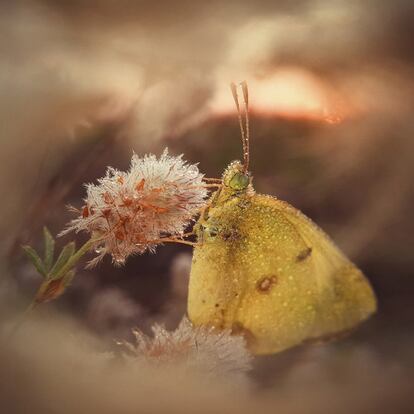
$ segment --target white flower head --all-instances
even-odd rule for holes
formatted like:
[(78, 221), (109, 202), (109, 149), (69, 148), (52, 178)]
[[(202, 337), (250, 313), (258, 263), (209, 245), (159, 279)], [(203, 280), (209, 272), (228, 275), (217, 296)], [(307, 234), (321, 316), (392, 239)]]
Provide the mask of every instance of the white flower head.
[(137, 330), (132, 331), (136, 338), (136, 344), (124, 343), (119, 344), (126, 346), (133, 358), (150, 366), (178, 366), (191, 371), (219, 377), (223, 375), (239, 373), (243, 374), (251, 369), (252, 356), (247, 349), (245, 339), (241, 336), (232, 336), (230, 330), (219, 331), (207, 326), (194, 326), (185, 316), (175, 331), (168, 331), (162, 326), (158, 325), (152, 326), (153, 336), (152, 338)]
[(203, 183), (203, 176), (196, 165), (189, 164), (180, 157), (169, 156), (166, 148), (158, 160), (152, 153), (141, 158), (134, 154), (132, 158), (130, 169), (125, 173), (112, 168), (107, 169), (106, 176), (98, 180), (98, 184), (88, 184), (84, 207), (79, 212), (80, 216), (70, 222), (68, 227), (62, 234), (72, 231), (87, 231), (97, 242), (95, 248), (98, 256), (89, 263), (94, 266), (106, 254), (111, 254), (115, 264), (123, 264), (128, 256), (154, 250), (156, 245), (161, 243), (168, 237), (181, 237), (185, 229), (204, 205), (207, 194), (206, 187)]

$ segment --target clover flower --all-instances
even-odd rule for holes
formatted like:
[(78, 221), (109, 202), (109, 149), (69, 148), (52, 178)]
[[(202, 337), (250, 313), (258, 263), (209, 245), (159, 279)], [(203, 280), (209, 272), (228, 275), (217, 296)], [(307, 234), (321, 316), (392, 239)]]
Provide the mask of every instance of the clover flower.
[(183, 237), (185, 229), (204, 205), (207, 194), (206, 187), (203, 183), (203, 176), (195, 165), (186, 163), (181, 156), (176, 157), (168, 155), (167, 148), (158, 160), (153, 154), (141, 158), (134, 154), (128, 172), (122, 172), (110, 167), (107, 169), (106, 176), (98, 180), (98, 184), (86, 184), (87, 194), (84, 205), (81, 210), (74, 209), (80, 216), (71, 221), (68, 226), (61, 234), (65, 234), (71, 231), (87, 231), (96, 241), (94, 248), (98, 256), (90, 262), (89, 266), (95, 265), (107, 254), (111, 254), (115, 264), (122, 265), (128, 256), (142, 253), (148, 250), (154, 252), (155, 246), (165, 241)]
[(138, 330), (133, 330), (136, 340), (135, 344), (122, 342), (118, 344), (126, 347), (130, 356), (139, 362), (144, 362), (152, 366), (179, 366), (189, 370), (200, 372), (218, 377), (224, 375), (238, 373), (243, 374), (251, 369), (252, 356), (247, 349), (245, 339), (241, 336), (232, 336), (230, 330), (218, 331), (211, 327), (203, 326), (193, 326), (187, 317), (184, 317), (175, 331), (167, 331), (163, 326), (157, 325), (152, 326), (153, 337), (148, 336)]

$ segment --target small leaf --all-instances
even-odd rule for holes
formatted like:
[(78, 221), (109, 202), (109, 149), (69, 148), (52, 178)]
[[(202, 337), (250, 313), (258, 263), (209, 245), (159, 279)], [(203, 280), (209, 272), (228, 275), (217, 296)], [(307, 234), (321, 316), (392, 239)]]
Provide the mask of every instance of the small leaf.
[(45, 250), (44, 265), (46, 273), (47, 273), (51, 270), (53, 263), (55, 245), (55, 241), (51, 234), (47, 228), (48, 227), (44, 227), (43, 229), (44, 241)]
[(72, 270), (67, 272), (64, 276), (57, 279), (49, 279), (43, 282), (38, 291), (35, 298), (35, 302), (39, 304), (53, 300), (57, 298), (63, 294), (68, 286), (69, 286), (75, 275), (75, 272)]
[(58, 273), (71, 257), (74, 254), (75, 250), (75, 244), (74, 242), (70, 242), (63, 248), (58, 258), (51, 271), (50, 270), (49, 278), (51, 279), (55, 279), (56, 274)]
[(69, 286), (74, 278), (75, 274), (75, 271), (73, 270), (69, 270), (63, 277), (63, 282), (65, 289)]
[(22, 247), (27, 256), (31, 261), (35, 267), (39, 274), (40, 274), (45, 277), (46, 277), (47, 273), (45, 269), (44, 265), (41, 259), (37, 253), (31, 246), (27, 245), (22, 246)]
[(63, 278), (53, 280), (47, 280), (42, 284), (37, 293), (35, 299), (35, 303), (42, 303), (50, 301), (55, 299), (61, 295), (65, 290)]

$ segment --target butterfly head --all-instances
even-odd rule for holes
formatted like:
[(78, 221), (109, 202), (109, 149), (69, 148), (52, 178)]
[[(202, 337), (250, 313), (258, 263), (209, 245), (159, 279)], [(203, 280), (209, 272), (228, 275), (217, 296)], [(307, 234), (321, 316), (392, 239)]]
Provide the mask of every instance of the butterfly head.
[(223, 175), (223, 183), (226, 188), (232, 192), (241, 192), (249, 188), (251, 181), (251, 177), (249, 173), (245, 169), (244, 165), (239, 161), (233, 161), (226, 169)]
[(223, 187), (221, 193), (223, 197), (232, 197), (248, 191), (252, 192), (253, 188), (251, 184), (252, 178), (249, 172), (249, 123), (248, 90), (246, 82), (242, 82), (241, 84), (244, 106), (243, 115), (240, 107), (236, 84), (232, 83), (231, 88), (237, 111), (243, 148), (243, 162), (239, 161), (233, 161), (224, 172), (222, 177)]

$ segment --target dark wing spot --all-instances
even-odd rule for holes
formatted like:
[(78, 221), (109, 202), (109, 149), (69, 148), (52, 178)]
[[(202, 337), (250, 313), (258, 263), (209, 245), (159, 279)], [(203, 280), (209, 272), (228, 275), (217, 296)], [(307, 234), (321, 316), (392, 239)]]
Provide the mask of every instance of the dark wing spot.
[(221, 236), (224, 241), (235, 241), (240, 239), (241, 237), (240, 233), (237, 228), (229, 228), (222, 232)]
[(308, 258), (312, 253), (312, 248), (310, 247), (305, 249), (299, 253), (296, 259), (297, 262), (301, 262)]
[(265, 276), (258, 280), (256, 284), (256, 288), (259, 293), (269, 293), (272, 288), (277, 282), (277, 278), (274, 274), (269, 276)]

